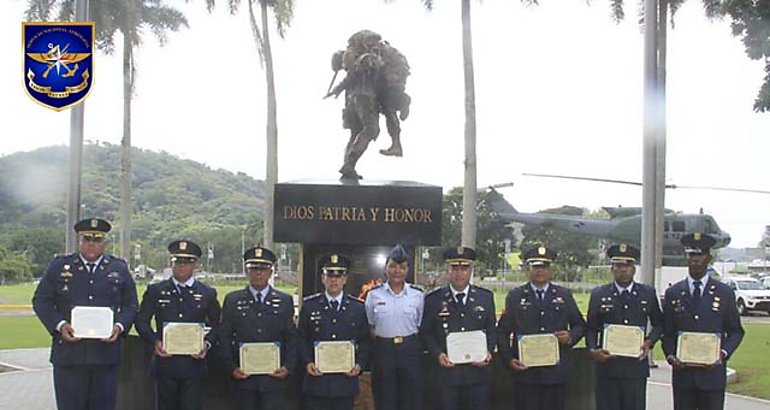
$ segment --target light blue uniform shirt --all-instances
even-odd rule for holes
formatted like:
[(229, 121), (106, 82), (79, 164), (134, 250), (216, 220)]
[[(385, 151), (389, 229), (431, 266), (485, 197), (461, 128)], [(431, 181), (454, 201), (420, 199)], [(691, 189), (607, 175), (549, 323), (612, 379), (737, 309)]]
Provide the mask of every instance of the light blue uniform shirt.
[(387, 282), (370, 290), (366, 296), (365, 305), (367, 317), (369, 323), (375, 336), (389, 338), (401, 336), (409, 336), (417, 333), (422, 317), (424, 305), (424, 293), (406, 282), (401, 293), (395, 294)]

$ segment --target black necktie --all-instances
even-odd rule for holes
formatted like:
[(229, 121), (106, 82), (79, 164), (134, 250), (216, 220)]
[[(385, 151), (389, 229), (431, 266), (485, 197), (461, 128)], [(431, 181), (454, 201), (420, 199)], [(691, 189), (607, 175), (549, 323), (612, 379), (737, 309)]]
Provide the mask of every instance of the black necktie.
[(464, 300), (465, 294), (461, 292), (456, 294), (457, 303), (462, 306), (464, 306)]
[(626, 289), (624, 289), (621, 294), (622, 298), (624, 299), (628, 299), (629, 295), (629, 291)]
[(335, 299), (334, 299), (330, 302), (331, 308), (335, 311), (337, 311), (339, 306), (339, 302)]
[(90, 273), (94, 273), (95, 269), (95, 263), (87, 263), (87, 268), (89, 272)]
[(700, 286), (701, 286), (701, 282), (697, 280), (693, 282), (693, 300), (696, 305), (700, 302), (701, 295), (701, 291)]
[(544, 297), (544, 290), (542, 289), (537, 289), (536, 292), (537, 292), (537, 296), (539, 301), (542, 302)]
[(261, 292), (256, 292), (255, 297), (256, 295), (256, 302), (257, 304), (261, 304), (262, 302), (262, 296)]

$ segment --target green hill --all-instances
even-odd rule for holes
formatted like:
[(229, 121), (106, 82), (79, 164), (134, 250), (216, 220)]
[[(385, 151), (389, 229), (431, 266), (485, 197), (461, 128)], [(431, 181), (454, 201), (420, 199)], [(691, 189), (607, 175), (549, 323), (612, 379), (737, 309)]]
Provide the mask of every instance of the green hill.
[[(261, 230), (261, 213), (264, 197), (264, 183), (244, 174), (212, 169), (194, 161), (181, 159), (164, 152), (155, 152), (134, 148), (132, 152), (133, 162), (133, 196), (132, 242), (142, 246), (141, 262), (153, 266), (165, 266), (165, 245), (172, 240), (183, 237), (198, 241), (204, 247), (211, 241), (215, 250), (214, 269), (229, 270), (233, 260), (237, 263), (241, 248), (241, 234), (244, 229), (247, 243), (256, 242)], [(68, 166), (68, 147), (56, 146), (0, 157), (0, 249), (23, 254), (33, 263), (32, 273), (39, 273), (53, 254), (63, 250)], [(101, 143), (84, 145), (83, 154), (82, 197), (83, 215), (103, 217), (114, 224), (112, 246), (116, 245), (120, 199), (120, 146)]]

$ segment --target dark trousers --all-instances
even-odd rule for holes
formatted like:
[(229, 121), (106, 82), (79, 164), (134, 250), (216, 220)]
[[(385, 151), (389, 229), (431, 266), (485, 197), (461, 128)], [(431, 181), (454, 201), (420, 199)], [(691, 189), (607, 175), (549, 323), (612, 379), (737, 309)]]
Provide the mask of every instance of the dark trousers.
[(236, 398), (239, 410), (283, 410), (286, 406), (286, 392), (284, 389), (262, 392), (256, 390), (236, 389)]
[(595, 391), (596, 405), (596, 410), (645, 410), (646, 406), (646, 378), (640, 378), (622, 379), (598, 377), (596, 381)]
[(54, 384), (57, 406), (58, 410), (114, 410), (116, 403), (116, 399), (118, 383), (118, 365), (78, 365), (76, 366), (54, 366), (53, 371)]
[(673, 391), (674, 403), (674, 410), (721, 410), (724, 408), (725, 390), (702, 390), (694, 388), (678, 388), (674, 387)]
[(352, 410), (354, 405), (355, 397), (339, 397), (341, 398), (333, 397), (332, 398), (326, 397), (322, 397), (307, 395), (306, 398), (306, 402), (307, 410)]
[(201, 379), (179, 379), (163, 377), (156, 377), (156, 397), (158, 410), (202, 410), (203, 398), (202, 392), (204, 385)]
[(422, 378), (420, 368), (422, 357), (422, 350), (420, 340), (415, 336), (407, 337), (402, 344), (394, 344), (391, 339), (376, 338), (374, 344), (372, 370), (372, 386), (376, 410), (420, 410), (422, 399), (420, 395)]
[[(442, 385), (440, 389), (441, 393), (441, 410), (485, 410), (489, 408), (490, 396), (490, 386), (486, 384), (478, 385), (454, 386)], [(439, 379), (437, 382), (442, 383)]]
[(515, 387), (515, 395), (516, 410), (563, 410), (565, 406), (566, 384), (545, 385), (518, 383)]

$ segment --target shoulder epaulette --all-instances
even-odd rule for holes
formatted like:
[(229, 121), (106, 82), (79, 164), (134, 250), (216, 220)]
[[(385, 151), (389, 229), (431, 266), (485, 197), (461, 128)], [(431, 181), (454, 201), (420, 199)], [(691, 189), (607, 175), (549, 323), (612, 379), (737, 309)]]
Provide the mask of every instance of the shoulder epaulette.
[(433, 289), (432, 290), (428, 292), (426, 296), (428, 296), (436, 293), (441, 291), (443, 288), (444, 287), (441, 287)]
[(420, 292), (425, 292), (422, 288), (413, 284), (410, 284), (409, 287)]
[(370, 289), (369, 291), (376, 289), (382, 288), (384, 285), (384, 283), (379, 283), (381, 284), (378, 284)]
[(111, 254), (106, 255), (112, 260), (121, 262), (127, 265), (128, 264), (126, 260), (118, 256)]
[(473, 285), (474, 288), (480, 291), (484, 291), (490, 294), (494, 293), (490, 290), (486, 288)]
[(345, 296), (349, 297), (351, 299), (361, 303), (364, 303), (364, 301), (355, 296), (349, 294)]
[(321, 296), (322, 295), (320, 292), (318, 293), (304, 297), (303, 300), (304, 301), (308, 301), (312, 300)]

